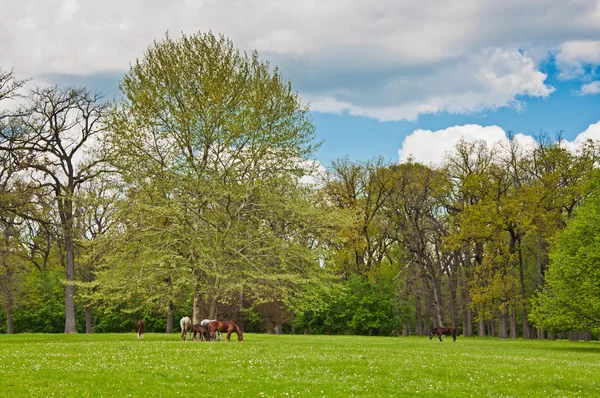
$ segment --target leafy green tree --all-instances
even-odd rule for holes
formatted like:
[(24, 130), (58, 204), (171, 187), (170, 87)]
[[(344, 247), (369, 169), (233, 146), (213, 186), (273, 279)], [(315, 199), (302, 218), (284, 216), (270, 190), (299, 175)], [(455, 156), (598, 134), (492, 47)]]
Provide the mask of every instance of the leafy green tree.
[(393, 195), (394, 187), (393, 174), (381, 158), (363, 163), (355, 163), (346, 158), (333, 161), (332, 170), (327, 173), (326, 181), (321, 193), (341, 212), (346, 214), (352, 221), (342, 233), (344, 238), (336, 248), (337, 253), (335, 261), (340, 273), (346, 276), (353, 274), (367, 276), (376, 274), (381, 263), (388, 253), (394, 243), (389, 231), (382, 211), (387, 198)]
[(319, 256), (314, 253), (324, 239), (319, 236), (329, 228), (312, 206), (312, 193), (299, 181), (307, 174), (306, 161), (313, 152), (314, 128), (306, 106), (277, 69), (260, 60), (257, 53), (241, 54), (227, 38), (209, 33), (198, 33), (173, 40), (167, 35), (162, 42), (155, 42), (125, 75), (120, 85), (123, 97), (113, 112), (109, 139), (115, 156), (113, 162), (121, 171), (127, 199), (122, 209), (124, 238), (111, 239), (124, 245), (113, 247), (127, 253), (120, 262), (116, 252), (100, 278), (105, 281), (112, 278), (114, 287), (124, 288), (123, 278), (144, 273), (157, 286), (170, 283), (194, 286), (194, 323), (201, 319), (200, 301), (208, 302), (206, 317), (215, 317), (218, 301), (231, 301), (242, 292), (256, 296), (282, 296), (289, 285), (297, 285), (319, 265)]
[(550, 262), (545, 276), (546, 284), (533, 301), (533, 308), (530, 317), (539, 327), (555, 332), (566, 330), (592, 330), (597, 332), (600, 328), (600, 200), (598, 193), (598, 179), (596, 179), (593, 195), (584, 201), (583, 205), (574, 212), (575, 216), (567, 221), (567, 225), (565, 229), (558, 233), (555, 243), (550, 252)]

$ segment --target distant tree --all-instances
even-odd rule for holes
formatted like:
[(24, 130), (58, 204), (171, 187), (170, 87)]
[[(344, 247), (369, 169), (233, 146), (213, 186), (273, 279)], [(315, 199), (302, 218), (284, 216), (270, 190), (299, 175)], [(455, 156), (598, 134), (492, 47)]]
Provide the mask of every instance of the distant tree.
[(377, 273), (378, 268), (393, 244), (382, 210), (386, 201), (394, 192), (393, 173), (390, 172), (382, 158), (374, 159), (364, 163), (353, 162), (346, 158), (342, 158), (334, 161), (331, 169), (327, 174), (326, 182), (321, 192), (333, 206), (353, 219), (346, 230), (341, 232), (345, 238), (340, 246), (336, 247), (336, 265), (340, 273), (345, 276), (354, 275), (367, 275)]
[(38, 187), (51, 187), (57, 211), (65, 253), (66, 282), (65, 287), (65, 333), (75, 333), (75, 242), (75, 199), (78, 189), (82, 184), (103, 172), (98, 166), (103, 160), (92, 155), (94, 140), (104, 129), (104, 118), (107, 107), (101, 95), (84, 88), (62, 88), (55, 86), (34, 89), (27, 97), (27, 103), (19, 110), (20, 116), (11, 120), (11, 128), (2, 129), (0, 150), (9, 151), (20, 168), (28, 172), (28, 180), (37, 182)]

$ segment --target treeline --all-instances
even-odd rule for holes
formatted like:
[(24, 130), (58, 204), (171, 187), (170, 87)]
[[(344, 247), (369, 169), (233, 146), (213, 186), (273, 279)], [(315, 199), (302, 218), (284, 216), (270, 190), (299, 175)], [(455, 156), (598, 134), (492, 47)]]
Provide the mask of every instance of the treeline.
[[(326, 172), (310, 160), (317, 146), (308, 107), (277, 70), (255, 54), (240, 53), (226, 37), (200, 33), (154, 43), (120, 80), (121, 97), (111, 102), (87, 88), (51, 86), (28, 90), (12, 71), (0, 71), (0, 231), (0, 266), (1, 330), (5, 332), (132, 332), (136, 319), (145, 318), (150, 331), (172, 331), (180, 317), (234, 319), (246, 332), (421, 335), (437, 325), (456, 325), (463, 335), (539, 338), (591, 337), (600, 323), (597, 303), (592, 297), (600, 277), (594, 274), (595, 257), (566, 284), (563, 271), (581, 260), (565, 249), (574, 246), (567, 237), (582, 234), (573, 220), (593, 219), (597, 176), (598, 144), (588, 140), (572, 152), (561, 142), (540, 134), (536, 144), (523, 148), (512, 135), (506, 143), (491, 147), (482, 142), (461, 142), (435, 167), (411, 161), (399, 164), (377, 159), (364, 163), (338, 158)], [(576, 277), (587, 274), (586, 284)]]

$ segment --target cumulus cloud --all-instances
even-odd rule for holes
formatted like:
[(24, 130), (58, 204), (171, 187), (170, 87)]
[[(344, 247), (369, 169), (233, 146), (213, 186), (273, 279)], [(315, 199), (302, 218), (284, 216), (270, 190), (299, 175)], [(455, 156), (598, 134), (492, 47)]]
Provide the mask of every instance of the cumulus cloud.
[(567, 79), (579, 77), (586, 74), (586, 67), (593, 65), (600, 65), (600, 41), (578, 40), (576, 41), (568, 41), (561, 44), (559, 52), (556, 56), (556, 60), (561, 72), (561, 77)]
[[(507, 146), (509, 140), (507, 132), (497, 126), (463, 125), (435, 131), (418, 129), (405, 138), (398, 152), (400, 162), (405, 162), (410, 159), (424, 164), (438, 166), (443, 164), (448, 153), (452, 151), (461, 139), (467, 142), (485, 141), (490, 148), (496, 147), (500, 151)], [(600, 121), (589, 126), (585, 131), (581, 133), (572, 141), (563, 141), (562, 145), (571, 151), (576, 152), (587, 140), (600, 141)], [(528, 135), (519, 133), (514, 135), (514, 139), (519, 143), (520, 147), (526, 150), (534, 148), (537, 144), (534, 138)]]
[(100, 2), (65, 0), (57, 7), (51, 2), (40, 0), (23, 0), (13, 4), (3, 4), (0, 20), (0, 64), (5, 69), (15, 68), (22, 75), (35, 77), (53, 74), (104, 74), (125, 71), (154, 40), (160, 40), (168, 29), (172, 37), (200, 30), (226, 34), (243, 50), (257, 49), (263, 57), (278, 65), (304, 97), (312, 102), (313, 109), (324, 112), (345, 112), (385, 120), (414, 119), (420, 114), (441, 112), (462, 113), (508, 106), (519, 107), (524, 97), (547, 97), (552, 91), (539, 67), (549, 50), (555, 50), (562, 69), (577, 72), (582, 64), (599, 63), (593, 54), (595, 43), (584, 41), (600, 35), (600, 4), (595, 0), (583, 0), (575, 2), (536, 0), (525, 2), (518, 0), (465, 2), (459, 7), (453, 2), (435, 0), (425, 3), (419, 0), (307, 0), (295, 2), (284, 0), (175, 0), (168, 2), (156, 0), (107, 0)]
[(595, 81), (590, 83), (582, 85), (582, 86), (578, 93), (580, 95), (593, 95), (600, 94), (600, 81)]
[(485, 49), (479, 53), (469, 56), (460, 62), (448, 64), (446, 70), (424, 73), (416, 80), (414, 76), (399, 74), (390, 78), (381, 84), (361, 91), (361, 98), (354, 98), (354, 92), (336, 92), (332, 86), (332, 92), (320, 97), (317, 93), (308, 95), (312, 110), (337, 113), (347, 112), (352, 115), (373, 117), (383, 121), (402, 120), (414, 120), (420, 115), (442, 112), (461, 113), (509, 106), (520, 108), (522, 103), (515, 98), (524, 95), (539, 97), (548, 97), (555, 89), (545, 84), (546, 75), (538, 70), (531, 59), (517, 51), (508, 51)]

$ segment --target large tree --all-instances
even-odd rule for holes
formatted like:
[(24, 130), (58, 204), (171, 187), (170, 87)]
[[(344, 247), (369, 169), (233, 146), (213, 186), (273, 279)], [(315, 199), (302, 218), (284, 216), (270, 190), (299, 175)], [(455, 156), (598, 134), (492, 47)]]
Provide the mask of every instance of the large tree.
[[(161, 251), (160, 262), (154, 256), (149, 268), (148, 256), (138, 258), (137, 265), (158, 276), (164, 282), (172, 276), (195, 285), (193, 322), (216, 315), (218, 301), (228, 301), (245, 291), (265, 296), (265, 289), (277, 290), (296, 280), (290, 274), (302, 274), (319, 262), (310, 247), (301, 245), (307, 235), (320, 233), (319, 220), (310, 221), (310, 204), (300, 180), (307, 173), (305, 160), (314, 152), (314, 129), (307, 107), (277, 69), (260, 60), (256, 51), (250, 55), (238, 51), (229, 39), (209, 33), (198, 33), (173, 40), (167, 35), (162, 42), (155, 42), (125, 75), (120, 85), (123, 96), (113, 113), (111, 141), (116, 164), (120, 169), (127, 187), (132, 219), (127, 222), (127, 231), (137, 237), (128, 240), (129, 244), (137, 241), (144, 245), (144, 252)], [(209, 310), (201, 315), (200, 302), (207, 304)]]
[(598, 331), (600, 327), (600, 265), (600, 198), (596, 180), (595, 194), (586, 200), (582, 206), (575, 212), (575, 216), (567, 221), (567, 227), (559, 233), (550, 253), (550, 263), (545, 275), (546, 284), (534, 301), (532, 312), (530, 316), (537, 326), (557, 333), (563, 330), (589, 330)]

